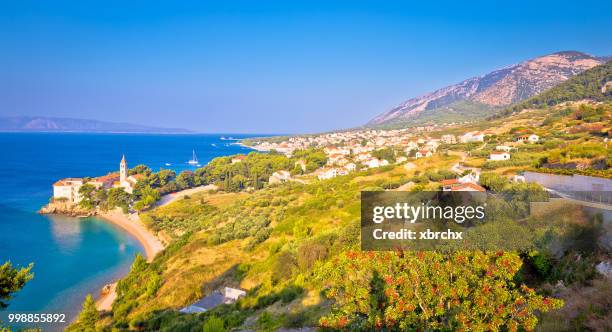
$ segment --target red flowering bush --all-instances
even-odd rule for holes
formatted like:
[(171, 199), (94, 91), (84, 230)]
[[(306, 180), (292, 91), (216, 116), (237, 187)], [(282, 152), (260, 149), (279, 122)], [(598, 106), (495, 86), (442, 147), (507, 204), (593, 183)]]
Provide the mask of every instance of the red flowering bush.
[(545, 311), (562, 307), (563, 302), (557, 299), (544, 297), (527, 287), (518, 285), (512, 280), (523, 262), (516, 253), (504, 252), (491, 253), (477, 252), (459, 252), (448, 255), (432, 252), (347, 252), (317, 267), (318, 280), (326, 290), (326, 296), (334, 301), (332, 313), (320, 320), (321, 327), (331, 329), (403, 331), (408, 330), (450, 330), (477, 331), (506, 329), (512, 331), (521, 329), (533, 330), (537, 323), (536, 311)]

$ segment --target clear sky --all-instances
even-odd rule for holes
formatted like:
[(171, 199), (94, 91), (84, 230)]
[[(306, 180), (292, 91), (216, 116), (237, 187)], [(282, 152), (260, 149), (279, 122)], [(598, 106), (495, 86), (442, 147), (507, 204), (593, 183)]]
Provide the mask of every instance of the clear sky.
[(523, 1), (420, 1), (416, 2), (360, 1), (182, 1), (0, 1), (0, 115), (37, 115), (84, 118), (158, 126), (185, 128), (203, 132), (290, 133), (315, 132), (357, 126), (408, 98), (526, 59), (563, 50), (577, 50), (596, 55), (612, 55), (612, 1)]

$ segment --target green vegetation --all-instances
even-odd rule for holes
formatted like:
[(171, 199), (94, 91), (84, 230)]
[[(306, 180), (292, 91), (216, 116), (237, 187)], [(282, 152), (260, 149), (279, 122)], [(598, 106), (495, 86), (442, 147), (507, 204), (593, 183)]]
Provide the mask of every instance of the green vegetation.
[(88, 294), (85, 299), (82, 310), (79, 315), (75, 323), (74, 323), (66, 330), (72, 332), (85, 332), (96, 331), (96, 324), (100, 318), (100, 314), (97, 310), (95, 301), (91, 295), (92, 294)]
[[(454, 254), (405, 252), (401, 253), (357, 253), (359, 237), (360, 191), (369, 188), (393, 187), (417, 179), (424, 188), (434, 185), (441, 179), (453, 177), (446, 169), (455, 159), (450, 156), (417, 161), (425, 171), (407, 171), (401, 166), (369, 170), (332, 179), (304, 184), (292, 182), (248, 192), (202, 192), (140, 215), (148, 226), (173, 237), (171, 244), (150, 264), (137, 257), (129, 274), (119, 282), (112, 313), (97, 323), (107, 328), (142, 330), (209, 330), (241, 328), (257, 330), (272, 330), (282, 327), (318, 326), (333, 329), (414, 329), (433, 325), (435, 330), (449, 330), (462, 328), (533, 329), (544, 312), (559, 308), (563, 302), (541, 292), (541, 283), (565, 279), (569, 284), (591, 280), (593, 275), (578, 265), (569, 252), (557, 256), (550, 249), (570, 246), (547, 239), (570, 239), (569, 234), (585, 234), (586, 225), (572, 226), (564, 222), (552, 228), (548, 221), (557, 217), (546, 216), (530, 219), (529, 236), (519, 233), (529, 241), (524, 252), (465, 252)], [(233, 304), (220, 306), (203, 314), (182, 316), (176, 310), (227, 284), (248, 289), (247, 296)], [(537, 185), (513, 184), (499, 174), (485, 172), (481, 176), (482, 185), (522, 197), (510, 206), (512, 210), (522, 211), (518, 201), (535, 200), (544, 192)], [(566, 217), (575, 223), (586, 218), (574, 214)], [(592, 257), (597, 248), (582, 252), (583, 257)], [(265, 154), (261, 158), (277, 159), (279, 155)], [(439, 167), (427, 166), (430, 161)]]
[(27, 282), (33, 278), (33, 275), (31, 271), (33, 264), (31, 264), (27, 267), (17, 268), (13, 267), (10, 261), (8, 261), (1, 265), (0, 266), (0, 309), (8, 308), (8, 301), (12, 299), (13, 295), (24, 287)]
[[(297, 151), (291, 159), (279, 153), (251, 153), (239, 162), (232, 163), (232, 157), (222, 157), (195, 171), (176, 174), (170, 171), (152, 173), (141, 167), (145, 179), (132, 196), (126, 197), (117, 192), (100, 195), (87, 189), (83, 191), (91, 205), (142, 205), (141, 219), (149, 228), (164, 235), (171, 244), (149, 264), (138, 255), (128, 275), (117, 284), (117, 298), (110, 313), (103, 314), (96, 325), (105, 330), (174, 331), (275, 330), (279, 328), (316, 327), (326, 330), (510, 330), (592, 330), (591, 322), (605, 323), (612, 290), (601, 283), (593, 266), (608, 254), (597, 242), (604, 230), (601, 217), (567, 204), (531, 210), (531, 202), (545, 201), (549, 194), (536, 184), (510, 182), (508, 177), (528, 168), (546, 172), (592, 172), (601, 176), (610, 175), (610, 146), (603, 140), (610, 137), (611, 103), (588, 105), (569, 105), (532, 110), (500, 119), (461, 126), (457, 132), (494, 128), (495, 132), (482, 142), (441, 146), (450, 151), (414, 161), (414, 170), (396, 165), (362, 171), (323, 181), (288, 182), (267, 187), (268, 177), (278, 169), (302, 175), (326, 164), (325, 153), (316, 149)], [(484, 168), (479, 183), (499, 196), (486, 209), (493, 216), (478, 235), (484, 240), (497, 237), (515, 244), (519, 251), (398, 252), (359, 252), (360, 191), (369, 190), (438, 190), (440, 181), (457, 177), (448, 169), (460, 160), (465, 165)], [(177, 310), (224, 286), (242, 287), (248, 294), (234, 304), (222, 305), (202, 314), (179, 314)], [(218, 191), (195, 193), (166, 206), (149, 209), (159, 193), (206, 184), (218, 185)], [(511, 161), (493, 162), (485, 160), (497, 145), (513, 145)], [(542, 141), (532, 144), (515, 143), (517, 135), (537, 133)], [(392, 147), (375, 153), (382, 160), (398, 156)], [(587, 300), (594, 302), (593, 306), (582, 304)]]
[[(539, 295), (527, 286), (516, 287), (514, 279), (523, 263), (516, 253), (457, 252), (449, 257), (435, 252), (385, 252), (381, 253), (367, 252), (348, 252), (320, 266), (319, 274), (327, 296), (333, 299), (335, 304), (331, 314), (320, 319), (321, 326), (342, 330), (372, 330), (376, 329), (394, 331), (419, 330), (532, 330), (537, 324), (536, 311), (544, 312), (562, 307), (564, 301)], [(345, 278), (349, 274), (353, 278)]]
[(232, 163), (232, 157), (224, 157), (216, 158), (203, 168), (199, 169), (195, 172), (196, 177), (200, 178), (203, 183), (218, 185), (222, 190), (229, 191), (240, 191), (247, 188), (260, 189), (264, 187), (273, 172), (281, 170), (289, 170), (293, 168), (294, 164), (291, 159), (282, 154), (271, 152), (273, 153), (264, 154), (252, 152), (247, 155), (241, 162), (236, 163)]

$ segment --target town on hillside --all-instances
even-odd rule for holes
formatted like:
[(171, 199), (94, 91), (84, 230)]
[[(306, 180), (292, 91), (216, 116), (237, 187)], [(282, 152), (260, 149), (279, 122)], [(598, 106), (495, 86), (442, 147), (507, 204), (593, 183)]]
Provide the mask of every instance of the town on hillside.
[[(323, 180), (345, 175), (358, 170), (377, 168), (395, 164), (399, 165), (404, 164), (411, 166), (411, 161), (424, 158), (429, 158), (440, 152), (441, 146), (446, 154), (449, 146), (468, 143), (485, 143), (485, 137), (496, 135), (492, 130), (466, 132), (460, 135), (448, 134), (434, 135), (435, 126), (425, 126), (411, 129), (383, 130), (359, 130), (338, 132), (316, 135), (291, 137), (281, 142), (260, 141), (251, 147), (259, 151), (275, 151), (291, 156), (296, 151), (312, 148), (321, 148), (327, 156), (327, 165), (315, 171), (314, 174), (319, 180)], [(485, 191), (478, 183), (480, 170), (472, 167), (471, 172), (465, 172), (465, 168), (458, 168), (456, 173), (460, 176), (454, 179), (441, 181), (443, 190), (454, 191)], [(516, 150), (523, 144), (539, 143), (540, 137), (534, 133), (528, 135), (516, 135), (513, 140), (496, 146), (490, 153), (487, 160), (494, 161), (510, 160), (512, 150)], [(291, 176), (290, 172), (284, 170), (275, 172), (269, 182), (274, 183), (290, 180)], [(305, 170), (305, 162), (300, 160), (298, 164)]]

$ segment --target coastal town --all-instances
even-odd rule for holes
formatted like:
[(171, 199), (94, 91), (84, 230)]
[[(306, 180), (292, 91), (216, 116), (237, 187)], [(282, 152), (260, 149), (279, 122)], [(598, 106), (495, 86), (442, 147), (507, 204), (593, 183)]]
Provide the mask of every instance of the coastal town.
[[(460, 135), (448, 134), (440, 134), (439, 126), (426, 126), (406, 129), (390, 130), (362, 130), (344, 131), (317, 135), (299, 136), (291, 137), (280, 142), (260, 141), (255, 141), (251, 147), (258, 151), (276, 151), (291, 157), (293, 152), (313, 148), (323, 149), (328, 160), (325, 166), (316, 170), (313, 174), (320, 180), (324, 180), (345, 175), (360, 170), (378, 168), (393, 164), (414, 167), (412, 161), (424, 158), (429, 158), (439, 153), (448, 153), (448, 149), (454, 145), (466, 143), (479, 143), (484, 145), (485, 138), (497, 135), (492, 130), (466, 132)], [(485, 191), (478, 184), (480, 169), (472, 168), (471, 172), (464, 174), (465, 168), (456, 168), (457, 178), (441, 182), (443, 190), (452, 191)], [(539, 143), (540, 137), (535, 134), (517, 135), (511, 141), (496, 145), (487, 158), (490, 161), (503, 161), (511, 159), (511, 152), (518, 149), (521, 145)], [(270, 183), (277, 183), (291, 180), (291, 174), (287, 171), (277, 171), (270, 179)], [(297, 164), (305, 171), (305, 164), (303, 160), (298, 160)], [(388, 150), (388, 160), (379, 151)]]

